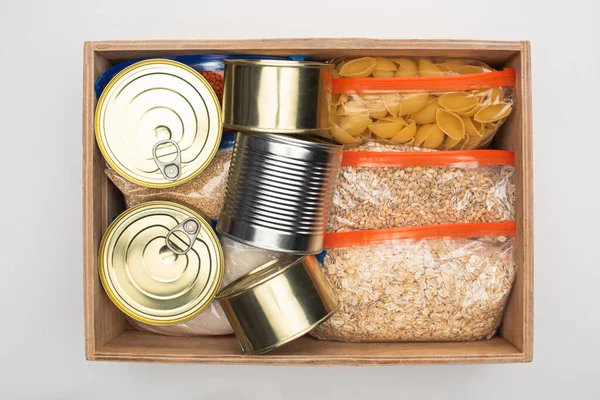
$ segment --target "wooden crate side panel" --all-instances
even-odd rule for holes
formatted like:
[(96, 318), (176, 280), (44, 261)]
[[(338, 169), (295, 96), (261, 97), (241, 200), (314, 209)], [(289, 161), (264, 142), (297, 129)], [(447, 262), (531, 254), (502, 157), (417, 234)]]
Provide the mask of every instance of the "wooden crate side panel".
[(513, 112), (515, 116), (510, 122), (512, 135), (501, 138), (502, 147), (514, 146), (515, 152), (515, 159), (517, 172), (515, 181), (517, 202), (516, 207), (516, 216), (517, 226), (516, 241), (517, 245), (515, 255), (517, 266), (517, 274), (512, 294), (506, 308), (501, 334), (523, 352), (525, 361), (531, 361), (533, 354), (533, 205), (532, 116), (530, 48), (529, 42), (523, 42), (521, 54), (509, 60), (508, 65), (516, 70), (518, 74), (517, 84), (515, 88), (515, 94), (519, 99)]
[(491, 340), (474, 342), (402, 343), (350, 343), (319, 341), (306, 336), (296, 340), (279, 349), (264, 355), (253, 356), (241, 354), (239, 345), (233, 336), (217, 337), (200, 337), (174, 338), (134, 331), (126, 331), (110, 343), (98, 349), (97, 359), (102, 360), (135, 361), (171, 363), (245, 364), (262, 365), (389, 365), (412, 364), (457, 364), (522, 362), (522, 353), (506, 340), (499, 337)]
[(118, 202), (110, 200), (108, 194), (113, 193), (116, 189), (107, 183), (107, 179), (104, 173), (104, 161), (95, 143), (94, 130), (94, 113), (96, 102), (93, 85), (100, 74), (110, 67), (110, 63), (94, 52), (92, 43), (86, 43), (84, 47), (83, 120), (83, 233), (84, 269), (83, 273), (84, 281), (84, 312), (86, 355), (87, 359), (93, 359), (97, 347), (102, 345), (113, 339), (124, 331), (124, 318), (106, 296), (101, 286), (96, 268), (98, 246), (107, 223), (107, 215)]
[(199, 40), (185, 41), (126, 41), (94, 42), (95, 51), (111, 62), (115, 62), (130, 59), (162, 56), (219, 52), (224, 53), (278, 55), (286, 56), (295, 53), (325, 59), (335, 56), (346, 56), (350, 57), (366, 55), (381, 56), (387, 55), (392, 56), (449, 57), (479, 59), (494, 64), (501, 64), (520, 51), (520, 44), (516, 42), (494, 41), (430, 40), (391, 40), (369, 39), (316, 39), (285, 39), (206, 41)]

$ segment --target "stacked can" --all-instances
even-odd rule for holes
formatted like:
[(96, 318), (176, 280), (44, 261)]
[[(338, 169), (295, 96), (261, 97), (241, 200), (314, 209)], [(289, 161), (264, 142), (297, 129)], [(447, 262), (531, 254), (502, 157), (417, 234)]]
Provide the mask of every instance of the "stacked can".
[(217, 236), (204, 215), (179, 204), (161, 201), (145, 203), (127, 210), (112, 222), (105, 233), (99, 248), (99, 272), (102, 284), (114, 304), (130, 317), (149, 324), (170, 325), (187, 321), (202, 312), (216, 296), (223, 307), (244, 352), (255, 354), (272, 350), (304, 334), (329, 317), (338, 306), (338, 301), (313, 255), (321, 251), (331, 199), (341, 163), (342, 145), (314, 134), (328, 129), (331, 81), (330, 64), (274, 60), (226, 60), (223, 115), (217, 96), (205, 78), (190, 67), (172, 60), (155, 59), (135, 63), (116, 74), (103, 91), (96, 110), (96, 137), (99, 149), (109, 165), (124, 178), (141, 186), (157, 188), (173, 187), (193, 179), (210, 163), (219, 145), (223, 126), (238, 131), (230, 171), (225, 203), (216, 229), (220, 233), (245, 244), (290, 254), (258, 268), (219, 291), (223, 274), (223, 252)]
[[(155, 59), (134, 63), (114, 76), (104, 89), (98, 101), (95, 118), (95, 129), (98, 146), (107, 163), (124, 178), (141, 186), (156, 188), (173, 187), (191, 180), (207, 167), (217, 150), (222, 134), (221, 108), (215, 92), (205, 78), (192, 68), (175, 61), (163, 59)], [(176, 203), (157, 201), (145, 203), (129, 209), (114, 220), (105, 233), (99, 248), (99, 275), (107, 294), (119, 309), (132, 318), (152, 325), (169, 325), (184, 322), (196, 316), (209, 306), (220, 288), (223, 274), (223, 252), (217, 237), (206, 216)]]
[(270, 60), (226, 60), (223, 108), (224, 126), (238, 131), (232, 159), (224, 205), (216, 229), (221, 234), (243, 243), (268, 250), (283, 252), (290, 255), (260, 268), (232, 283), (222, 290), (218, 297), (234, 329), (243, 351), (255, 354), (271, 350), (302, 335), (330, 316), (339, 304), (313, 255), (321, 251), (331, 201), (341, 163), (343, 146), (315, 134), (328, 129), (331, 92), (331, 63)]

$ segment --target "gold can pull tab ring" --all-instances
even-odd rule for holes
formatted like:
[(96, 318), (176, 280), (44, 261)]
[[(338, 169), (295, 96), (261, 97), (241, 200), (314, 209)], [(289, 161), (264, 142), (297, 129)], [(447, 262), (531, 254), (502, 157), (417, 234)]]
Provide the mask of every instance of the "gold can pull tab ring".
[[(200, 230), (200, 224), (198, 220), (194, 218), (188, 218), (176, 226), (168, 232), (165, 238), (166, 246), (174, 253), (178, 255), (183, 255), (191, 250)], [(189, 242), (184, 250), (182, 250), (171, 240), (171, 236), (177, 232), (182, 232), (188, 238)], [(178, 236), (176, 236), (179, 240), (183, 242)]]
[[(166, 140), (162, 140), (156, 143), (153, 148), (152, 153), (155, 162), (162, 174), (167, 180), (172, 181), (178, 179), (181, 175), (181, 152), (180, 148), (176, 142), (167, 138)], [(165, 163), (159, 160), (157, 153), (159, 147), (166, 144), (170, 144), (174, 146), (176, 150), (176, 154), (175, 158), (170, 161)]]

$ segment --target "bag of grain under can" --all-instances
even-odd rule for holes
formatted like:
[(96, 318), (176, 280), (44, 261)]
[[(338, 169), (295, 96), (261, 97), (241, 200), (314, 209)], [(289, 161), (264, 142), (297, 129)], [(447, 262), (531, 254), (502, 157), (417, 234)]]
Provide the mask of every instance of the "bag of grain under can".
[(516, 267), (513, 254), (515, 226), (513, 221), (498, 223), (483, 223), (414, 227), (369, 231), (357, 231), (327, 234), (325, 240), (326, 255), (323, 260), (323, 269), (341, 303), (340, 308), (325, 322), (309, 333), (317, 339), (353, 342), (406, 341), (468, 341), (491, 338), (498, 327), (514, 280)]
[(489, 222), (499, 222), (514, 219), (514, 156), (513, 152), (494, 150), (450, 151), (446, 152), (430, 151), (406, 152), (407, 147), (396, 148), (392, 145), (370, 142), (360, 147), (345, 151), (328, 221), (328, 233), (355, 230), (385, 229), (409, 226)]
[(145, 202), (157, 200), (172, 201), (189, 207), (213, 220), (217, 219), (222, 209), (235, 139), (235, 133), (228, 132), (223, 135), (218, 151), (205, 169), (189, 181), (175, 187), (157, 188), (145, 187), (129, 181), (118, 174), (114, 169), (107, 165), (106, 174), (115, 185), (124, 195), (126, 206), (129, 208)]
[[(157, 326), (138, 321), (132, 318), (127, 318), (132, 326), (140, 331), (173, 336), (208, 336), (233, 334), (234, 332), (221, 306), (218, 301), (212, 301), (208, 308), (190, 320), (178, 324), (165, 326)], [(281, 256), (282, 254), (268, 251), (246, 245), (224, 237), (219, 237), (224, 257), (224, 268), (221, 288), (256, 268)]]

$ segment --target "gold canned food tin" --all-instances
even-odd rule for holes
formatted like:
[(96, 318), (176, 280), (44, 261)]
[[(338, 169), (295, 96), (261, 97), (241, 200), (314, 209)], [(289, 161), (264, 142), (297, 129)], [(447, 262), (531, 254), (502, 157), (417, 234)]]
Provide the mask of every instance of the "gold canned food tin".
[(265, 264), (226, 286), (217, 297), (232, 326), (244, 353), (259, 354), (273, 350), (305, 334), (329, 317), (338, 307), (339, 303), (315, 256), (300, 257), (289, 255)]
[(155, 201), (142, 204), (124, 212), (110, 225), (101, 242), (99, 253), (99, 274), (106, 292), (117, 307), (130, 317), (149, 324), (160, 325), (176, 324), (190, 319), (204, 310), (214, 298), (221, 284), (223, 272), (223, 254), (219, 241), (209, 224), (203, 217), (186, 207), (170, 202)]
[(259, 60), (235, 59), (225, 61), (225, 75), (223, 105), (223, 117), (225, 127), (244, 132), (261, 132), (291, 134), (314, 133), (326, 131), (330, 127), (331, 79), (332, 64), (317, 62), (278, 60)]
[(101, 95), (96, 109), (95, 126), (97, 143), (108, 164), (124, 178), (142, 186), (158, 188), (170, 187), (189, 181), (207, 166), (218, 149), (222, 130), (221, 110), (217, 96), (207, 81), (198, 72), (183, 64), (170, 60), (154, 59), (136, 63), (123, 70), (110, 81)]

